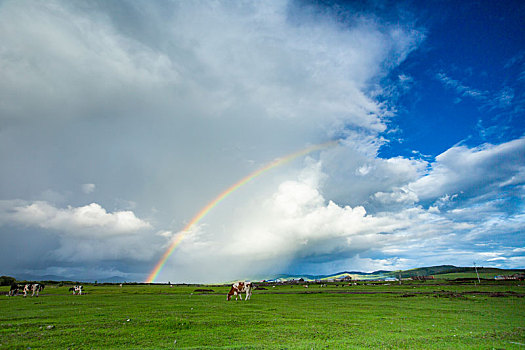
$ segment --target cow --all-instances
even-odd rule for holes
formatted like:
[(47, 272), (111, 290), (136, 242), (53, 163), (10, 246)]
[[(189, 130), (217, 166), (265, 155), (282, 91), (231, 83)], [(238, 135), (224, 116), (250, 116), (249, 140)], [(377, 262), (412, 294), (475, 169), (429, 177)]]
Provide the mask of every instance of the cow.
[(18, 294), (18, 293), (24, 289), (24, 285), (19, 285), (21, 284), (12, 283), (14, 284), (11, 284), (10, 290), (8, 294), (8, 296), (14, 296)]
[(243, 282), (237, 282), (233, 284), (228, 294), (227, 299), (229, 301), (230, 301), (232, 296), (235, 295), (235, 299), (236, 301), (239, 296), (242, 301), (242, 297), (241, 293), (245, 291), (245, 283)]
[(251, 297), (253, 288), (253, 284), (250, 282), (237, 282), (232, 285), (232, 286), (227, 296), (227, 300), (230, 301), (233, 295), (235, 295), (235, 301), (239, 297), (242, 301), (242, 297), (241, 293), (246, 293), (246, 295), (245, 300), (249, 300)]
[(42, 284), (35, 283), (33, 284), (26, 284), (23, 289), (24, 295), (24, 297), (26, 297), (28, 292), (32, 292), (32, 297), (35, 296), (35, 292), (37, 297), (39, 296), (39, 292), (44, 289), (45, 286)]
[(77, 285), (70, 288), (69, 289), (70, 292), (73, 292), (73, 295), (79, 294), (77, 295), (82, 295), (83, 290), (83, 286), (81, 285)]

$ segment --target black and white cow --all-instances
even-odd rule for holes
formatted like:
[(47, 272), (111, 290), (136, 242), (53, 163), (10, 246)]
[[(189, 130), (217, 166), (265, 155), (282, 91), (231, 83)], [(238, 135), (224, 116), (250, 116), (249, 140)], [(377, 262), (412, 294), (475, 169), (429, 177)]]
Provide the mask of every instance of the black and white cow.
[(14, 284), (11, 284), (10, 290), (8, 294), (10, 296), (14, 296), (18, 295), (19, 292), (23, 291), (24, 287), (24, 285), (19, 285), (21, 284), (12, 283)]
[(73, 295), (79, 294), (77, 295), (82, 295), (83, 290), (83, 286), (81, 285), (77, 285), (75, 286), (74, 286), (70, 288), (69, 287), (69, 291), (73, 292)]
[(39, 296), (39, 292), (43, 290), (45, 287), (45, 285), (36, 283), (32, 284), (26, 284), (23, 289), (24, 295), (24, 297), (26, 297), (28, 292), (32, 292), (32, 297), (35, 296), (35, 292), (37, 297)]

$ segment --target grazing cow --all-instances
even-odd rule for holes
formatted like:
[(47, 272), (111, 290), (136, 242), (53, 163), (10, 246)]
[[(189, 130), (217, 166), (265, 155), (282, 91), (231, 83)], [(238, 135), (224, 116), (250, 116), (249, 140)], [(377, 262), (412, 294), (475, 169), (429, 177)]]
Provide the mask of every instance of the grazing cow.
[(81, 285), (77, 285), (70, 288), (69, 289), (73, 294), (74, 295), (79, 294), (77, 295), (82, 295), (83, 290), (83, 286)]
[(32, 292), (32, 297), (35, 296), (35, 292), (37, 297), (39, 296), (39, 292), (44, 289), (45, 286), (42, 284), (35, 283), (33, 284), (27, 284), (25, 285), (23, 290), (24, 294), (24, 297), (26, 297), (28, 292)]
[(21, 285), (14, 283), (12, 284), (11, 285), (10, 290), (8, 294), (10, 296), (14, 296), (18, 294), (18, 293), (24, 289), (24, 285)]
[(227, 297), (228, 302), (234, 294), (236, 301), (239, 296), (242, 301), (242, 297), (241, 293), (246, 293), (246, 295), (245, 300), (249, 300), (251, 297), (253, 288), (253, 284), (250, 282), (237, 282), (232, 285)]

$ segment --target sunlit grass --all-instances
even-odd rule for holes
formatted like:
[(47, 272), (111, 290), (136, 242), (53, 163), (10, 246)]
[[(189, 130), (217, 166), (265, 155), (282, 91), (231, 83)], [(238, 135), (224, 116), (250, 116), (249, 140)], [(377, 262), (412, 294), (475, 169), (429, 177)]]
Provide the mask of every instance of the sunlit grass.
[[(525, 343), (525, 305), (523, 295), (525, 288), (517, 284), (487, 285), (430, 285), (425, 282), (400, 285), (368, 285), (321, 288), (313, 284), (308, 288), (284, 286), (255, 291), (251, 301), (226, 301), (227, 287), (208, 287), (214, 293), (198, 293), (193, 286), (117, 286), (85, 286), (87, 295), (77, 296), (70, 295), (65, 287), (48, 286), (39, 298), (1, 296), (0, 301), (0, 348), (12, 349), (93, 348), (159, 349), (166, 348), (313, 349), (391, 348), (396, 349), (437, 349), (522, 348)], [(513, 291), (497, 298), (489, 293)]]

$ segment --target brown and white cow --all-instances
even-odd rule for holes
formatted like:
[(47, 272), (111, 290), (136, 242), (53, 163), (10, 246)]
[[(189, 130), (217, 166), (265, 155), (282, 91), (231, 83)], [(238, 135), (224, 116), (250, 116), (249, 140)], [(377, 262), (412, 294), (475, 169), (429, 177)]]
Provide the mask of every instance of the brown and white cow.
[(228, 294), (227, 299), (228, 301), (231, 300), (232, 296), (235, 295), (235, 301), (239, 297), (242, 301), (242, 297), (241, 293), (246, 293), (246, 295), (245, 300), (249, 300), (251, 297), (253, 288), (253, 284), (250, 282), (237, 282), (232, 285), (232, 286)]
[(27, 284), (25, 285), (23, 290), (24, 294), (24, 297), (26, 297), (28, 292), (32, 292), (32, 297), (36, 295), (38, 297), (40, 291), (44, 289), (45, 286), (42, 284), (35, 283), (33, 284)]

